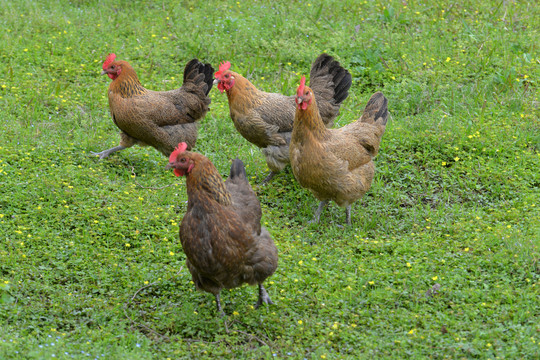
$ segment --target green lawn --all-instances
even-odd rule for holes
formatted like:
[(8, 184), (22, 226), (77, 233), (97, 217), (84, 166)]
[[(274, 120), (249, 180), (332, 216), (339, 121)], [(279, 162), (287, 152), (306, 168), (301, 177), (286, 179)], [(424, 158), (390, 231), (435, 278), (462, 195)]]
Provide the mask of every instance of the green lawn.
[[(538, 83), (540, 79), (540, 8), (536, 1), (328, 1), (324, 2), (258, 1), (168, 1), (158, 2), (95, 0), (49, 1), (1, 0), (0, 25), (0, 359), (93, 359), (268, 358), (306, 359), (455, 358), (525, 359), (540, 358), (540, 131)], [(353, 74), (353, 85), (335, 126), (340, 127), (358, 118), (371, 94), (380, 89), (389, 100), (390, 117), (376, 162), (377, 174), (370, 192), (353, 206), (353, 227), (339, 227), (345, 220), (345, 211), (333, 204), (324, 212), (319, 225), (307, 224), (319, 202), (296, 182), (289, 168), (267, 185), (258, 186), (268, 172), (262, 153), (237, 133), (229, 117), (226, 96), (213, 88), (211, 110), (201, 124), (196, 150), (208, 156), (226, 177), (232, 157), (241, 157), (263, 206), (263, 220), (277, 244), (280, 260), (278, 269), (265, 285), (275, 305), (256, 310), (257, 289), (247, 286), (221, 294), (226, 317), (219, 318), (212, 295), (195, 291), (178, 238), (178, 225), (186, 208), (185, 180), (164, 169), (167, 159), (151, 148), (134, 147), (100, 161), (89, 154), (118, 144), (119, 135), (108, 111), (107, 89), (111, 80), (98, 74), (109, 51), (132, 64), (144, 86), (153, 90), (171, 89), (181, 85), (184, 65), (194, 56), (215, 66), (225, 60), (262, 90), (293, 94), (302, 75), (308, 75), (311, 62), (323, 51), (335, 56)]]

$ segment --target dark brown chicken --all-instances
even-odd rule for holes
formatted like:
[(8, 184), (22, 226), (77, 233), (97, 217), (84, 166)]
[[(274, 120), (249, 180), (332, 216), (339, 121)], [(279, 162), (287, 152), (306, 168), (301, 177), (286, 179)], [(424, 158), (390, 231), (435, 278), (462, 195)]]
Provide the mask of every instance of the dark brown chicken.
[(174, 90), (159, 92), (145, 89), (141, 84), (134, 70), (127, 61), (115, 61), (115, 54), (110, 54), (104, 63), (102, 74), (106, 74), (113, 80), (110, 84), (108, 94), (110, 111), (114, 122), (121, 131), (121, 140), (118, 146), (93, 154), (98, 156), (102, 159), (117, 151), (130, 147), (135, 144), (152, 146), (167, 157), (179, 142), (186, 142), (191, 150), (197, 140), (198, 121), (204, 117), (211, 101), (208, 94), (212, 86), (214, 69), (208, 64), (204, 64), (195, 59), (191, 60), (186, 66), (184, 72), (184, 81), (182, 87)]
[(387, 100), (381, 92), (374, 93), (368, 102), (360, 119), (339, 129), (327, 129), (324, 125), (318, 110), (316, 98), (313, 94), (313, 90), (305, 86), (305, 77), (303, 77), (296, 96), (297, 107), (290, 147), (291, 166), (295, 177), (303, 187), (308, 188), (320, 202), (313, 221), (318, 222), (323, 208), (330, 200), (335, 201), (340, 207), (346, 207), (346, 223), (351, 225), (351, 204), (362, 197), (369, 189), (374, 178), (375, 168), (373, 158), (377, 155), (382, 137), (384, 133), (388, 117)]
[[(275, 93), (269, 93), (258, 90), (252, 83), (240, 74), (230, 71), (231, 62), (224, 62), (219, 68), (215, 75), (217, 86), (221, 92), (226, 91), (228, 99), (231, 117), (235, 127), (244, 138), (260, 148), (271, 171), (264, 181), (268, 181), (289, 163), (289, 146), (295, 113), (295, 107), (294, 96), (287, 96)], [(332, 127), (333, 121), (339, 113), (341, 103), (347, 98), (349, 89), (351, 85), (351, 74), (329, 55), (321, 54), (312, 64), (310, 75), (310, 83), (318, 102), (322, 120), (326, 127)]]
[(260, 223), (262, 214), (260, 204), (248, 181), (243, 163), (240, 159), (233, 160), (229, 178), (224, 182), (217, 170), (210, 160), (201, 154), (186, 151), (187, 145), (182, 142), (170, 156), (168, 167), (173, 168), (176, 176), (186, 176), (186, 183), (188, 198), (188, 207), (180, 225), (180, 239), (187, 258), (186, 263), (197, 288), (214, 294), (219, 312), (223, 314), (220, 301), (220, 291), (224, 288), (228, 289), (238, 287), (245, 283), (252, 285), (258, 284), (259, 296), (256, 306), (272, 303), (263, 285), (263, 281), (274, 273), (277, 267), (278, 257), (275, 245), (268, 231)]

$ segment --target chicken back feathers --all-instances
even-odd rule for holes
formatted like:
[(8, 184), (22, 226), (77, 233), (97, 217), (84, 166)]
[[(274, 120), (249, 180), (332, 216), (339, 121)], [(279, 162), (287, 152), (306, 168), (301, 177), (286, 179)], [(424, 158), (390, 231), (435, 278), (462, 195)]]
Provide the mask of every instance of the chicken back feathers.
[(154, 91), (143, 88), (134, 70), (127, 61), (111, 61), (109, 56), (103, 67), (103, 73), (108, 75), (114, 80), (110, 83), (108, 94), (110, 111), (114, 122), (121, 131), (121, 148), (127, 148), (135, 144), (152, 146), (168, 157), (178, 143), (186, 142), (191, 149), (196, 143), (198, 126), (196, 122), (204, 117), (209, 108), (210, 98), (207, 96), (213, 84), (213, 68), (208, 64), (204, 64), (193, 58), (186, 66), (184, 70), (184, 81), (182, 87), (168, 91)]
[(237, 287), (245, 283), (252, 285), (257, 284), (261, 287), (264, 280), (273, 274), (277, 267), (278, 256), (276, 247), (269, 233), (260, 223), (262, 214), (260, 204), (247, 179), (244, 166), (241, 160), (237, 159), (233, 161), (229, 178), (224, 182), (212, 162), (203, 155), (187, 151), (176, 153), (176, 159), (170, 159), (169, 166), (179, 170), (181, 174), (185, 174), (188, 197), (188, 209), (182, 220), (180, 228), (180, 239), (187, 258), (186, 262), (197, 288), (214, 294), (218, 300), (221, 289)]
[[(245, 139), (261, 148), (271, 172), (278, 173), (289, 163), (289, 146), (293, 125), (295, 110), (294, 96), (287, 96), (280, 94), (263, 92), (259, 90), (243, 76), (229, 70), (230, 64), (225, 62), (216, 75), (216, 81), (221, 92), (226, 90), (230, 111), (230, 115), (235, 127)], [(335, 60), (330, 55), (322, 54), (312, 64), (310, 81), (320, 106), (322, 120), (329, 128), (339, 113), (339, 108), (348, 95), (348, 91), (351, 85), (351, 75)]]
[[(296, 113), (290, 148), (290, 156), (292, 168), (295, 177), (303, 187), (308, 188), (321, 202), (334, 201), (340, 206), (348, 207), (355, 201), (362, 197), (369, 189), (374, 177), (375, 169), (373, 158), (377, 155), (388, 117), (387, 100), (381, 92), (377, 92), (370, 98), (360, 119), (339, 129), (327, 129), (321, 119), (318, 109), (316, 99), (309, 96), (311, 89), (306, 87), (301, 94), (297, 94), (298, 107)], [(305, 110), (300, 107), (304, 102)]]

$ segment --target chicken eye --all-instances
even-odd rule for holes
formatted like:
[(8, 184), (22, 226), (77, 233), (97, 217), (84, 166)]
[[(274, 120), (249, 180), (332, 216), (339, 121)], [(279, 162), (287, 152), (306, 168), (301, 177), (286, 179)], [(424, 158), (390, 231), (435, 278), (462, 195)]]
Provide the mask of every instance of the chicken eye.
[(227, 74), (226, 73), (225, 78), (229, 78), (229, 76), (231, 75)]
[(180, 161), (181, 163), (185, 163), (186, 162), (186, 158), (181, 158)]

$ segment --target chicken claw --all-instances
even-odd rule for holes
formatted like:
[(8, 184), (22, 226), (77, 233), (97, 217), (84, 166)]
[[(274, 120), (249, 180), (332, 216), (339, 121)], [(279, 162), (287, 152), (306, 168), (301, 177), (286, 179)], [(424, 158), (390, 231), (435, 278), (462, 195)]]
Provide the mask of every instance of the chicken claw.
[(259, 283), (259, 298), (255, 306), (256, 309), (258, 309), (263, 303), (268, 304), (274, 304), (270, 298), (267, 292), (261, 283), (260, 285)]

